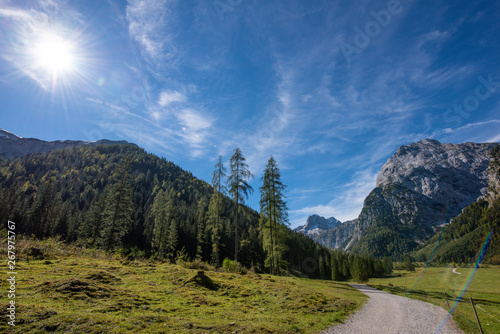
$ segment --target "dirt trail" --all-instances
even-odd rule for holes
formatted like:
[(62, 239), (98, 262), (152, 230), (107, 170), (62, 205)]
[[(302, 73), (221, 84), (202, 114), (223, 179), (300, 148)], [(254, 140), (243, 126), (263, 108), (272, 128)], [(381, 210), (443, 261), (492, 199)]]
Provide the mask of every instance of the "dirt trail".
[(446, 321), (439, 331), (436, 331), (447, 314), (445, 310), (437, 306), (427, 303), (391, 294), (360, 284), (353, 284), (351, 285), (370, 297), (367, 303), (362, 309), (345, 321), (345, 323), (331, 328), (320, 333), (325, 334), (345, 334), (382, 333), (386, 334), (399, 333), (445, 333), (454, 334), (463, 333), (454, 322), (451, 317)]

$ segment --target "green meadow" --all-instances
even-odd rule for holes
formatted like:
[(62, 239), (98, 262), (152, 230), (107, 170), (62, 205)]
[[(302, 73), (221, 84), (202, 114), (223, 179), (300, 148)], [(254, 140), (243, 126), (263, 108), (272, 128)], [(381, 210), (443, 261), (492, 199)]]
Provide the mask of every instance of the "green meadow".
[(473, 276), (467, 289), (460, 300), (455, 301), (470, 276), (471, 268), (456, 268), (457, 274), (453, 273), (453, 267), (441, 267), (417, 268), (415, 272), (395, 271), (393, 277), (381, 279), (370, 279), (369, 285), (382, 290), (436, 304), (447, 310), (456, 303), (456, 307), (452, 314), (453, 318), (466, 333), (480, 333), (479, 329), (469, 297), (473, 299), (480, 322), (484, 333), (500, 333), (500, 266), (495, 266), (479, 268)]
[[(33, 245), (25, 245), (17, 261), (16, 312), (16, 327), (7, 324), (7, 296), (2, 292), (0, 332), (17, 333), (63, 332), (68, 333), (198, 333), (316, 333), (338, 323), (361, 307), (366, 297), (344, 283), (289, 277), (261, 275), (249, 271), (243, 274), (218, 271), (208, 268), (189, 269), (189, 262), (182, 265), (120, 258), (93, 251), (67, 248), (56, 242), (37, 242), (36, 247), (44, 249), (44, 259), (35, 259), (29, 255)], [(2, 291), (8, 283), (2, 279)], [(200, 269), (204, 269), (204, 275), (198, 275)]]

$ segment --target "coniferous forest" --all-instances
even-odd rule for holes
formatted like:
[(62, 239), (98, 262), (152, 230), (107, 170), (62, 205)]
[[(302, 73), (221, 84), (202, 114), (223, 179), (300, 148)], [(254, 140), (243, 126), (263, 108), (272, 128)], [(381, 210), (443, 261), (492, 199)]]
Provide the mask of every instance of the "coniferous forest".
[(260, 213), (244, 205), (244, 201), (253, 191), (247, 181), (252, 177), (241, 151), (236, 149), (228, 167), (224, 166), (221, 156), (214, 167), (212, 185), (200, 180), (164, 158), (157, 157), (132, 144), (115, 144), (77, 147), (21, 157), (0, 160), (0, 219), (14, 221), (20, 234), (36, 238), (58, 237), (64, 241), (88, 248), (97, 248), (130, 256), (175, 262), (179, 257), (211, 264), (216, 267), (222, 266), (223, 259), (236, 260), (243, 267), (275, 274), (288, 274), (327, 279), (343, 279), (353, 277), (361, 281), (374, 276), (382, 276), (393, 271), (390, 261), (331, 250), (292, 230), (287, 227), (286, 187), (281, 179), (277, 162), (271, 157), (263, 174), (260, 191), (261, 205)]

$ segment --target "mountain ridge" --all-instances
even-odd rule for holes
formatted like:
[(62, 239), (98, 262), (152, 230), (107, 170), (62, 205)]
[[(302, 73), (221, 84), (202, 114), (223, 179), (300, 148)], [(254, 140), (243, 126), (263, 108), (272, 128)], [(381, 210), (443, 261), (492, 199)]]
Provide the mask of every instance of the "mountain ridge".
[(1, 128), (0, 131), (0, 157), (8, 158), (15, 157), (20, 157), (34, 153), (46, 153), (55, 150), (77, 146), (90, 145), (113, 144), (127, 144), (137, 146), (136, 144), (130, 143), (124, 140), (120, 141), (115, 141), (104, 139), (97, 141), (66, 140), (47, 141), (35, 138), (24, 138)]
[(450, 219), (459, 215), (463, 209), (488, 193), (488, 174), (489, 154), (496, 143), (484, 143), (442, 144), (434, 139), (425, 139), (415, 143), (400, 146), (382, 167), (377, 179), (376, 186), (365, 199), (363, 208), (358, 218), (349, 224), (342, 224), (331, 229), (312, 236), (314, 240), (333, 248), (340, 248), (348, 251), (367, 252), (374, 256), (399, 255), (411, 251), (419, 244), (433, 236), (439, 226), (449, 223)]

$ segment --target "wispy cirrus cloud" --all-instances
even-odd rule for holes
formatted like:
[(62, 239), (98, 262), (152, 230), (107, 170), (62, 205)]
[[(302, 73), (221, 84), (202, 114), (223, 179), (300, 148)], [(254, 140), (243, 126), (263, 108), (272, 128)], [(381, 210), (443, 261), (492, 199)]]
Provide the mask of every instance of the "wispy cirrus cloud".
[(477, 142), (500, 142), (500, 121), (498, 118), (485, 121), (470, 123), (455, 129), (450, 128), (446, 128), (436, 133), (436, 138), (442, 141), (455, 143), (453, 142), (461, 143), (466, 141)]
[(179, 56), (179, 52), (173, 42), (174, 36), (172, 27), (175, 25), (175, 12), (172, 8), (178, 4), (178, 0), (129, 0), (126, 9), (126, 17), (129, 23), (128, 27), (130, 36), (134, 40), (140, 45), (142, 54), (145, 59), (155, 62), (161, 61), (163, 63), (175, 63)]

